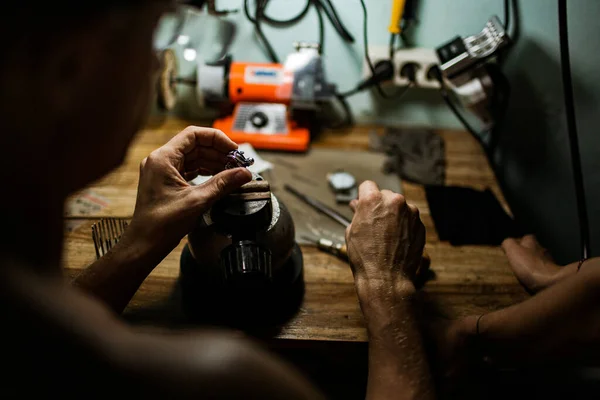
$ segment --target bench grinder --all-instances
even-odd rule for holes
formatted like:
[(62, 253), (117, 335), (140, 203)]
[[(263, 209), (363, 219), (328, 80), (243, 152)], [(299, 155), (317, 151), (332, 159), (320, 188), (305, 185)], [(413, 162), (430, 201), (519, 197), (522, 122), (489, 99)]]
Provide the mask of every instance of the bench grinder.
[[(288, 210), (271, 192), (269, 183), (257, 174), (253, 174), (253, 180), (219, 201), (199, 220), (196, 227), (188, 236), (188, 243), (181, 256), (180, 277), (184, 310), (188, 316), (196, 320), (250, 330), (273, 327), (284, 323), (296, 313), (303, 298), (304, 290), (302, 253), (295, 240), (295, 231), (293, 221)], [(247, 166), (243, 153), (235, 151), (227, 167)]]

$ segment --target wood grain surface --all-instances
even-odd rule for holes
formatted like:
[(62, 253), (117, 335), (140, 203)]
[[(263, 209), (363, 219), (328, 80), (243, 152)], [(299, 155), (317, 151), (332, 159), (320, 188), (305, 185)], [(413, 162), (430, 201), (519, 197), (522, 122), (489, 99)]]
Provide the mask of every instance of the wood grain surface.
[[(523, 300), (527, 295), (512, 274), (500, 247), (478, 246), (455, 247), (439, 240), (430, 215), (423, 186), (403, 182), (403, 191), (409, 202), (419, 207), (427, 232), (427, 250), (432, 260), (431, 268), (436, 276), (426, 284), (423, 294), (438, 311), (448, 316), (456, 316), (499, 309)], [(303, 305), (297, 315), (278, 332), (276, 338), (289, 339), (364, 342), (367, 337), (354, 289), (351, 271), (347, 264), (312, 247), (303, 247), (305, 266), (306, 293)], [(146, 128), (135, 140), (123, 165), (112, 173), (87, 188), (109, 200), (109, 206), (89, 219), (78, 218), (82, 225), (66, 235), (64, 265), (67, 275), (73, 275), (96, 259), (89, 226), (98, 218), (111, 216), (130, 217), (134, 208), (140, 161), (152, 151), (188, 125), (184, 120), (166, 120), (158, 127)], [(179, 257), (185, 241), (160, 264), (146, 280), (125, 311), (125, 317), (134, 321), (163, 326), (187, 324), (180, 310), (177, 286), (179, 270)], [(438, 131), (445, 141), (447, 156), (447, 184), (465, 186), (481, 189), (490, 187), (508, 210), (501, 192), (482, 151), (468, 133), (459, 131)], [(373, 130), (383, 132), (381, 127), (357, 127), (343, 131), (324, 132), (312, 146), (323, 148), (366, 150), (368, 146), (368, 133)]]

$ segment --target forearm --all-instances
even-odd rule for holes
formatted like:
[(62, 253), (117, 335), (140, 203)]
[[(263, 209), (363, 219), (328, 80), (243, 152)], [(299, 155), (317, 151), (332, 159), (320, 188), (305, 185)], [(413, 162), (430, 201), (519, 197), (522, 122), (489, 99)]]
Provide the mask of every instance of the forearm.
[[(360, 301), (366, 318), (369, 336), (369, 372), (367, 392), (367, 399), (429, 399), (434, 398), (434, 390), (419, 330), (414, 314), (413, 304), (414, 286), (410, 284), (397, 290), (393, 290), (391, 301), (385, 299), (381, 302), (369, 300)], [(381, 294), (381, 289), (377, 288), (372, 291)]]
[[(552, 286), (526, 301), (508, 308), (484, 315), (480, 321), (480, 334), (471, 342), (476, 343), (481, 354), (489, 357), (491, 361), (500, 364), (529, 364), (566, 359), (576, 362), (600, 359), (600, 350), (598, 346), (600, 339), (600, 266), (597, 261), (589, 260), (579, 273)], [(471, 317), (469, 324), (474, 325), (474, 317)]]
[(73, 279), (72, 284), (77, 287), (93, 295), (105, 303), (114, 311), (118, 313), (122, 312), (143, 282), (157, 264), (161, 261), (162, 257), (154, 255), (141, 244), (124, 236), (122, 240), (101, 258), (89, 266)]

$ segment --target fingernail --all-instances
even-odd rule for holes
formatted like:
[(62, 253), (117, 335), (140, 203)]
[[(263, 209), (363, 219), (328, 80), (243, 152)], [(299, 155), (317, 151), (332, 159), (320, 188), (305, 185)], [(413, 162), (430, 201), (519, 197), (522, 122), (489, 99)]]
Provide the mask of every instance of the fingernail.
[(236, 169), (235, 176), (236, 179), (242, 179), (247, 180), (250, 178), (251, 180), (251, 172), (245, 168), (241, 167)]

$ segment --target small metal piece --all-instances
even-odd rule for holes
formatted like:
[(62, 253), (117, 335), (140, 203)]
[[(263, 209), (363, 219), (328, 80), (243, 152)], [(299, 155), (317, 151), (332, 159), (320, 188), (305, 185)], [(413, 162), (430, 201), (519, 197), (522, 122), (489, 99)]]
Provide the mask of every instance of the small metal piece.
[(92, 225), (92, 237), (94, 244), (97, 260), (109, 251), (111, 247), (115, 245), (120, 239), (128, 225), (127, 221), (121, 218), (104, 218)]
[(356, 180), (354, 176), (347, 172), (343, 171), (337, 171), (326, 175), (330, 186), (334, 192), (336, 197), (336, 201), (339, 203), (347, 204), (358, 196), (358, 189), (356, 185)]
[(318, 51), (320, 50), (320, 46), (318, 43), (308, 42), (304, 42), (300, 41), (302, 42), (295, 42), (294, 41), (293, 46), (297, 52), (303, 49), (312, 49)]
[(228, 163), (225, 166), (226, 169), (231, 169), (241, 167), (248, 167), (254, 164), (254, 158), (246, 158), (243, 151), (239, 150), (233, 150), (227, 154)]
[(495, 54), (500, 50), (508, 45), (510, 41), (508, 35), (498, 17), (493, 16), (486, 24), (482, 31), (475, 35), (469, 36), (464, 39), (458, 36), (436, 49), (437, 56), (440, 62), (440, 68), (445, 77), (452, 80), (466, 71), (474, 67)]
[(331, 208), (319, 201), (315, 199), (301, 193), (295, 189), (290, 186), (286, 184), (284, 187), (287, 191), (291, 193), (318, 211), (326, 215), (337, 222), (345, 227), (347, 227), (351, 224), (351, 220), (350, 220), (335, 210)]
[(347, 261), (348, 257), (347, 248), (345, 244), (341, 243), (337, 243), (325, 238), (314, 238), (307, 236), (302, 235), (302, 238), (313, 243), (321, 250), (328, 253), (333, 255), (343, 260)]
[(238, 9), (217, 10), (215, 2), (215, 0), (207, 0), (207, 5), (208, 13), (211, 15), (219, 17), (221, 16), (225, 16), (232, 13), (237, 13)]

